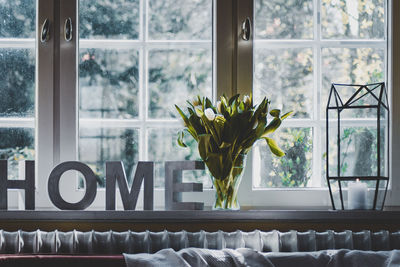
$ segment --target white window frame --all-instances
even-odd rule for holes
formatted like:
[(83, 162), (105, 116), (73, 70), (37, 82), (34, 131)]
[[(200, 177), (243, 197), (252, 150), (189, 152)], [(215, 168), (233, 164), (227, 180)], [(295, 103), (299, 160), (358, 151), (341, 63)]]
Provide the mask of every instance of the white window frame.
[[(78, 23), (77, 8), (79, 0), (69, 1), (38, 0), (37, 30), (45, 19), (50, 18), (52, 38), (45, 44), (39, 42), (39, 29), (37, 33), (36, 120), (35, 140), (36, 158), (36, 206), (36, 210), (55, 209), (48, 198), (47, 187), (47, 179), (53, 167), (60, 162), (77, 159), (78, 133), (78, 84), (77, 73), (78, 51), (77, 28)], [(253, 66), (253, 39), (247, 42), (240, 39), (241, 22), (248, 16), (253, 23), (253, 1), (233, 0), (214, 0), (214, 61), (214, 87), (219, 89), (214, 95), (219, 96), (223, 94), (231, 95), (235, 93), (248, 94), (252, 91)], [(392, 48), (400, 47), (400, 15), (400, 1), (387, 0), (388, 26), (389, 31), (387, 53), (388, 68), (386, 72), (388, 89), (391, 96), (391, 171), (391, 187), (387, 195), (386, 206), (394, 206), (400, 204), (400, 180), (396, 178), (400, 173), (400, 107), (395, 105), (400, 99), (400, 75), (392, 75), (400, 72), (400, 52)], [(327, 209), (331, 207), (328, 190), (324, 188), (300, 188), (288, 189), (284, 188), (254, 189), (252, 179), (252, 155), (250, 155), (239, 192), (239, 202), (244, 207), (288, 208), (298, 209), (316, 207)], [(341, 47), (358, 45), (364, 45), (367, 41), (314, 41), (288, 41), (283, 44), (289, 47), (303, 45), (313, 48), (314, 59), (320, 58), (320, 47), (324, 45), (337, 45)], [(318, 130), (321, 123), (319, 101), (314, 101), (314, 120), (292, 119), (284, 123), (288, 127), (308, 125)], [(76, 183), (69, 183), (68, 179), (62, 178), (62, 190), (70, 201), (79, 201), (84, 192), (76, 189)], [(208, 206), (213, 204), (214, 190), (206, 190), (202, 193), (185, 194), (184, 201), (202, 201)], [(58, 31), (67, 17), (71, 17), (74, 24), (74, 40), (67, 44)], [(320, 158), (313, 162), (313, 173), (321, 173), (321, 144), (316, 139), (320, 132), (313, 137), (313, 157)], [(34, 127), (34, 122), (29, 119), (11, 119), (0, 121), (1, 125), (10, 125), (10, 127)], [(112, 121), (121, 126), (132, 126), (137, 124), (144, 129), (152, 124), (157, 125), (160, 121), (146, 121), (140, 120)], [(319, 60), (314, 60), (314, 99), (319, 97), (317, 89), (321, 86)], [(89, 209), (105, 209), (105, 190), (98, 190), (96, 198)], [(163, 190), (155, 189), (155, 209), (162, 209), (164, 202)], [(146, 57), (140, 56), (141, 83), (146, 84), (146, 63), (141, 59)], [(25, 41), (11, 40), (13, 45), (32, 46), (32, 40)], [(320, 7), (319, 0), (314, 0), (314, 17), (318, 17)], [(146, 147), (142, 147), (139, 153), (140, 159), (151, 160), (146, 157)], [(141, 130), (140, 143), (147, 144), (145, 131)], [(314, 23), (314, 36), (319, 39), (320, 27)], [(147, 86), (139, 95), (140, 99), (147, 100)], [(95, 45), (96, 41), (82, 41), (82, 47)], [(265, 41), (265, 45), (272, 47), (278, 45), (275, 41)], [(140, 8), (145, 10), (147, 0), (140, 0)], [(127, 41), (127, 46), (136, 45), (135, 41)], [(167, 120), (173, 126), (180, 124), (176, 121)], [(137, 209), (141, 208), (142, 197), (140, 197)], [(84, 123), (96, 123), (95, 119)], [(142, 22), (147, 20), (141, 16)], [(139, 110), (145, 110), (142, 105)], [(117, 209), (121, 209), (120, 202)]]
[[(388, 89), (391, 93), (392, 85), (391, 83), (392, 71), (390, 63), (392, 45), (389, 38), (393, 27), (392, 20), (393, 8), (387, 8), (393, 6), (392, 1), (385, 1), (385, 12), (387, 12), (387, 17), (386, 21), (387, 31), (383, 40), (332, 40), (322, 39), (320, 15), (321, 5), (321, 1), (317, 0), (313, 0), (314, 11), (313, 18), (313, 39), (307, 40), (260, 40), (254, 41), (254, 47), (258, 46), (264, 48), (309, 48), (313, 50), (313, 73), (314, 79), (313, 90), (313, 113), (310, 119), (288, 119), (283, 122), (282, 127), (311, 127), (313, 134), (313, 154), (311, 187), (307, 188), (253, 188), (253, 179), (261, 179), (248, 171), (242, 181), (241, 191), (238, 198), (247, 205), (253, 206), (262, 206), (270, 208), (320, 208), (324, 209), (331, 208), (331, 202), (328, 188), (321, 187), (321, 182), (325, 181), (325, 177), (317, 178), (316, 175), (322, 174), (322, 161), (323, 141), (322, 130), (325, 126), (325, 121), (324, 114), (321, 113), (321, 91), (322, 85), (321, 76), (321, 53), (322, 49), (327, 47), (344, 48), (355, 48), (359, 47), (364, 48), (381, 48), (385, 49), (385, 75)], [(397, 182), (392, 179), (392, 185), (389, 189), (386, 201), (386, 206), (395, 205), (396, 201), (392, 197), (396, 195), (393, 186)], [(357, 122), (344, 122), (353, 124), (355, 123), (364, 125), (371, 123), (367, 120), (357, 120)], [(247, 168), (252, 168), (253, 161), (249, 158)], [(393, 105), (393, 101), (390, 106), (392, 114), (394, 114)], [(395, 169), (389, 177), (394, 177)], [(391, 125), (396, 124), (393, 120)]]

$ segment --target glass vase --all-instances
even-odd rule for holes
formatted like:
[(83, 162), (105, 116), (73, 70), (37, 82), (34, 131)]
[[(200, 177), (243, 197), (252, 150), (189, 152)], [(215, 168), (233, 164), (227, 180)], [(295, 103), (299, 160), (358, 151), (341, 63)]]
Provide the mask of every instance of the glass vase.
[(237, 197), (238, 192), (241, 181), (244, 171), (246, 160), (246, 155), (240, 154), (240, 160), (237, 160), (236, 166), (233, 165), (230, 171), (228, 176), (222, 179), (222, 178), (211, 177), (216, 193), (215, 201), (213, 206), (213, 210), (240, 210), (240, 206)]

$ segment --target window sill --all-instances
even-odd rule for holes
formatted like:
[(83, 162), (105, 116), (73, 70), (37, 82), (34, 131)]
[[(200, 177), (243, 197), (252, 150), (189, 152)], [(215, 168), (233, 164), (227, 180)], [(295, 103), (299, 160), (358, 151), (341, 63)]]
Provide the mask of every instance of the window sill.
[(391, 210), (380, 211), (360, 210), (349, 211), (317, 210), (259, 210), (221, 211), (158, 211), (76, 211), (0, 211), (0, 222), (54, 222), (95, 223), (120, 223), (125, 224), (146, 223), (155, 224), (174, 223), (183, 224), (200, 223), (205, 225), (208, 223), (244, 223), (249, 222), (257, 224), (270, 223), (329, 223), (348, 223), (352, 224), (356, 223), (381, 224), (395, 224), (400, 226), (400, 208), (391, 208)]

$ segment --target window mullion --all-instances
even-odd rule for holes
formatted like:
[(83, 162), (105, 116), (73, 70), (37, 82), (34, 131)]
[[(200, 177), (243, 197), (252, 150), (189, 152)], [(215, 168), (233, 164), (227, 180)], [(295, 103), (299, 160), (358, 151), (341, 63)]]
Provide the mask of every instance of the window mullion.
[(77, 48), (78, 38), (77, 1), (60, 1), (60, 28), (64, 29), (64, 23), (67, 18), (71, 18), (73, 25), (73, 39), (68, 42), (64, 39), (64, 30), (60, 34), (60, 54), (59, 77), (59, 107), (58, 105), (60, 115), (59, 119), (60, 151), (60, 161), (75, 160), (77, 159), (77, 144), (78, 140), (77, 136), (78, 122), (78, 116), (77, 111), (78, 107), (77, 96), (78, 89), (77, 64), (77, 56), (79, 53)]
[(140, 30), (140, 42), (142, 43), (141, 50), (139, 66), (139, 72), (140, 88), (139, 88), (141, 103), (139, 103), (140, 117), (141, 123), (139, 139), (139, 160), (148, 160), (148, 142), (147, 129), (145, 121), (149, 120), (148, 119), (148, 106), (149, 102), (148, 83), (148, 49), (147, 45), (148, 37), (148, 19), (147, 15), (148, 9), (148, 0), (141, 0), (140, 3), (140, 21), (141, 25)]
[[(54, 64), (55, 38), (54, 40), (55, 33), (54, 20), (55, 22), (54, 7), (54, 0), (39, 0), (37, 3), (36, 41), (37, 45), (36, 54), (37, 61), (36, 66), (36, 115), (35, 145), (36, 155), (36, 173), (35, 171), (37, 189), (36, 200), (36, 208), (38, 209), (49, 205), (47, 194), (47, 178), (53, 167), (54, 123), (53, 89), (54, 83)], [(46, 42), (40, 42), (40, 29), (46, 18), (50, 23), (50, 39)]]
[[(55, 121), (55, 137), (57, 141), (55, 145), (54, 161), (56, 165), (60, 162), (77, 160), (78, 134), (78, 103), (77, 99), (78, 89), (77, 58), (79, 54), (78, 47), (79, 36), (78, 29), (78, 18), (77, 14), (78, 6), (78, 0), (72, 1), (59, 1), (59, 17), (57, 17), (59, 29), (58, 35), (59, 41), (59, 53), (56, 58), (55, 73), (56, 82), (54, 88), (54, 107), (56, 116)], [(82, 192), (76, 192), (77, 178), (77, 172), (68, 173), (64, 174), (60, 182), (60, 187), (62, 187), (69, 201), (79, 201)], [(66, 41), (64, 37), (64, 26), (65, 22), (70, 17), (72, 21), (72, 31), (73, 37), (71, 41)]]
[(317, 126), (313, 128), (313, 148), (312, 171), (313, 171), (310, 182), (310, 185), (314, 187), (319, 187), (324, 183), (322, 182), (326, 177), (322, 177), (322, 150), (323, 152), (322, 144), (323, 144), (322, 140), (323, 136), (322, 135), (323, 131), (321, 127), (321, 114), (322, 107), (321, 106), (321, 90), (322, 86), (321, 71), (321, 37), (320, 0), (313, 0), (314, 8), (314, 36), (313, 55), (314, 79), (313, 88), (314, 92), (313, 97), (313, 109), (314, 107), (313, 115), (313, 119), (317, 122)]
[(234, 68), (233, 64), (235, 47), (234, 40), (234, 34), (233, 27), (234, 23), (233, 13), (234, 1), (228, 0), (214, 0), (215, 14), (215, 27), (214, 31), (216, 51), (215, 52), (216, 69), (215, 73), (216, 85), (216, 92), (218, 97), (224, 94), (228, 96), (233, 95), (236, 91), (236, 86), (234, 83), (233, 68)]
[[(234, 89), (234, 94), (248, 95), (252, 94), (253, 88), (253, 51), (254, 29), (254, 1), (234, 1), (235, 3), (234, 8), (232, 13), (234, 17), (233, 30), (234, 37), (233, 39), (235, 47), (232, 72)], [(242, 203), (249, 205), (254, 205), (255, 203), (252, 197), (253, 183), (253, 164), (254, 154), (250, 152), (247, 158), (246, 167), (239, 191), (239, 197)], [(242, 39), (242, 24), (247, 18), (250, 19), (250, 39), (246, 40)]]
[[(236, 35), (237, 47), (236, 56), (236, 60), (234, 60), (236, 72), (236, 93), (240, 93), (242, 95), (250, 95), (253, 89), (253, 38), (254, 28), (253, 1), (237, 1), (236, 17), (236, 29), (233, 30)], [(242, 25), (248, 17), (251, 23), (250, 30), (251, 34), (249, 40), (244, 40), (242, 37)]]

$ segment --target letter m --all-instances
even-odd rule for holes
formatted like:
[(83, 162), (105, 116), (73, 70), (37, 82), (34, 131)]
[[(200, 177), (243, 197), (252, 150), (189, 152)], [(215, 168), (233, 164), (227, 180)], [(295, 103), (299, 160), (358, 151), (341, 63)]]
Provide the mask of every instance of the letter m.
[(154, 162), (138, 162), (131, 189), (129, 190), (126, 176), (123, 164), (121, 161), (113, 161), (109, 162), (106, 162), (106, 210), (116, 210), (116, 184), (117, 182), (123, 204), (124, 210), (135, 210), (142, 183), (144, 179), (144, 191), (143, 198), (144, 210), (153, 210), (153, 198), (154, 190), (153, 186), (154, 172)]

